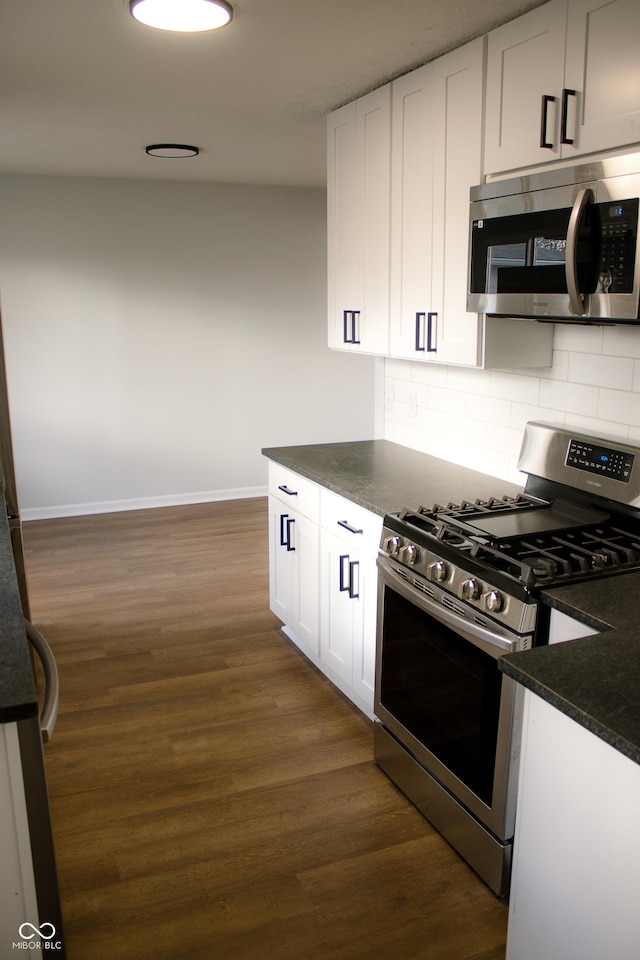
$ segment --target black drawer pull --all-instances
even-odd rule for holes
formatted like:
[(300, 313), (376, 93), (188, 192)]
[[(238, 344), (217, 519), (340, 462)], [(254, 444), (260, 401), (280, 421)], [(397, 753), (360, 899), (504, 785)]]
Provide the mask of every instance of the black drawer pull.
[(277, 487), (281, 491), (290, 496), (296, 496), (298, 495), (298, 491), (291, 490), (285, 485), (281, 485)]
[(352, 526), (346, 521), (337, 521), (337, 524), (341, 527), (345, 529), (349, 532), (353, 534), (363, 534), (363, 529), (357, 529)]

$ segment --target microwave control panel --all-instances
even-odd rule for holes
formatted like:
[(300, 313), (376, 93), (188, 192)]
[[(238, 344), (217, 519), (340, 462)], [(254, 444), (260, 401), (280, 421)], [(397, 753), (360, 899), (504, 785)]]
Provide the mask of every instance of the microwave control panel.
[(638, 220), (638, 198), (597, 204), (600, 222), (601, 244), (600, 271), (598, 291), (606, 293), (631, 293), (633, 289)]

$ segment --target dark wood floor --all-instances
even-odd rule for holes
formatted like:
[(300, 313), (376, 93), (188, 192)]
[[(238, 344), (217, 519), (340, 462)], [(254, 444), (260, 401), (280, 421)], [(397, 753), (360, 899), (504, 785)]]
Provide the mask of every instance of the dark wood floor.
[(46, 752), (69, 960), (504, 960), (507, 911), (373, 763), (371, 726), (285, 639), (268, 607), (266, 499), (252, 500), (27, 523), (25, 533), (32, 616), (55, 650), (61, 678), (61, 710), (54, 738)]

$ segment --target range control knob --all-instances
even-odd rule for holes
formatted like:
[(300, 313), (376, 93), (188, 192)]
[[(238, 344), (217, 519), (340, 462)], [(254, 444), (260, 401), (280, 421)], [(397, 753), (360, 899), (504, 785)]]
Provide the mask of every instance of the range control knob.
[(437, 582), (443, 582), (447, 577), (449, 572), (447, 563), (441, 559), (430, 563), (427, 567), (427, 575), (430, 580)]
[(414, 544), (408, 544), (401, 547), (399, 551), (399, 557), (400, 561), (408, 565), (415, 565), (419, 557), (418, 547)]
[(475, 578), (471, 577), (463, 581), (460, 586), (460, 598), (467, 600), (476, 600), (480, 597), (482, 589), (482, 584)]
[(398, 555), (400, 542), (399, 536), (389, 536), (384, 538), (382, 546), (383, 552), (390, 556)]
[(495, 590), (491, 590), (484, 595), (485, 605), (487, 611), (491, 613), (498, 613), (504, 608), (504, 599), (501, 593)]

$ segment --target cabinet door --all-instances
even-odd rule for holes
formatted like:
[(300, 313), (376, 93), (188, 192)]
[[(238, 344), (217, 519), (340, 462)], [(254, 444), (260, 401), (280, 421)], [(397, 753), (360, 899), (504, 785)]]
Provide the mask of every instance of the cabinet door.
[(328, 275), (329, 347), (344, 347), (343, 330), (343, 310), (357, 310), (361, 304), (361, 291), (357, 273), (358, 256), (357, 251), (358, 238), (356, 193), (357, 188), (356, 127), (356, 104), (353, 102), (328, 115), (327, 191), (328, 199), (327, 217), (328, 239)]
[[(567, 41), (564, 92), (568, 102), (566, 140), (574, 140), (573, 144), (567, 143), (562, 145), (563, 157), (613, 148), (640, 141), (640, 2), (636, 0), (570, 0), (567, 25)], [(575, 90), (575, 95), (566, 92)]]
[(270, 608), (309, 651), (317, 655), (319, 651), (319, 530), (318, 525), (276, 498), (270, 497), (269, 502), (270, 530), (269, 538), (270, 550)]
[(360, 601), (360, 565), (358, 552), (349, 552), (348, 547), (341, 539), (323, 530), (321, 534), (321, 612), (320, 657), (324, 664), (348, 687), (352, 688), (354, 635), (361, 631), (362, 607)]
[[(485, 149), (484, 173), (489, 174), (551, 161), (560, 157), (560, 113), (564, 74), (566, 18), (566, 0), (550, 0), (550, 2), (492, 31), (488, 37)], [(542, 124), (543, 114), (547, 122)]]
[(377, 570), (376, 557), (360, 554), (358, 558), (360, 564), (359, 573), (359, 600), (361, 611), (354, 625), (353, 642), (353, 672), (352, 685), (354, 693), (367, 708), (369, 714), (373, 716), (376, 648), (378, 575)]
[(351, 549), (343, 539), (323, 530), (321, 534), (321, 554), (322, 558), (320, 656), (322, 661), (336, 677), (340, 679), (349, 693), (353, 692), (355, 701), (372, 717), (374, 687), (377, 602), (377, 569), (375, 556)]
[(391, 352), (393, 356), (450, 363), (477, 364), (480, 338), (478, 315), (466, 312), (466, 285), (468, 250), (469, 188), (482, 180), (482, 115), (484, 40), (480, 39), (393, 82), (392, 167)]
[[(269, 497), (269, 576), (270, 608), (277, 617), (286, 624), (290, 622), (293, 603), (294, 566), (296, 561), (295, 552), (292, 545), (293, 529), (295, 522), (295, 513), (286, 509), (285, 505), (277, 498)], [(289, 536), (290, 549), (286, 549)]]
[(485, 41), (481, 38), (434, 62), (432, 76), (434, 111), (433, 140), (435, 145), (434, 162), (432, 272), (432, 311), (437, 312), (437, 338), (432, 356), (437, 362), (474, 365), (479, 361), (480, 334), (479, 314), (466, 312), (466, 301), (469, 239), (469, 190), (481, 181), (482, 167), (482, 119), (484, 56)]
[(428, 339), (429, 314), (433, 312), (432, 301), (434, 130), (434, 99), (431, 84), (432, 68), (428, 64), (392, 82), (391, 286), (390, 347), (393, 356), (411, 359), (429, 359), (433, 357)]
[(388, 351), (390, 172), (390, 89), (387, 85), (331, 114), (328, 120), (328, 265), (329, 347), (385, 355)]

